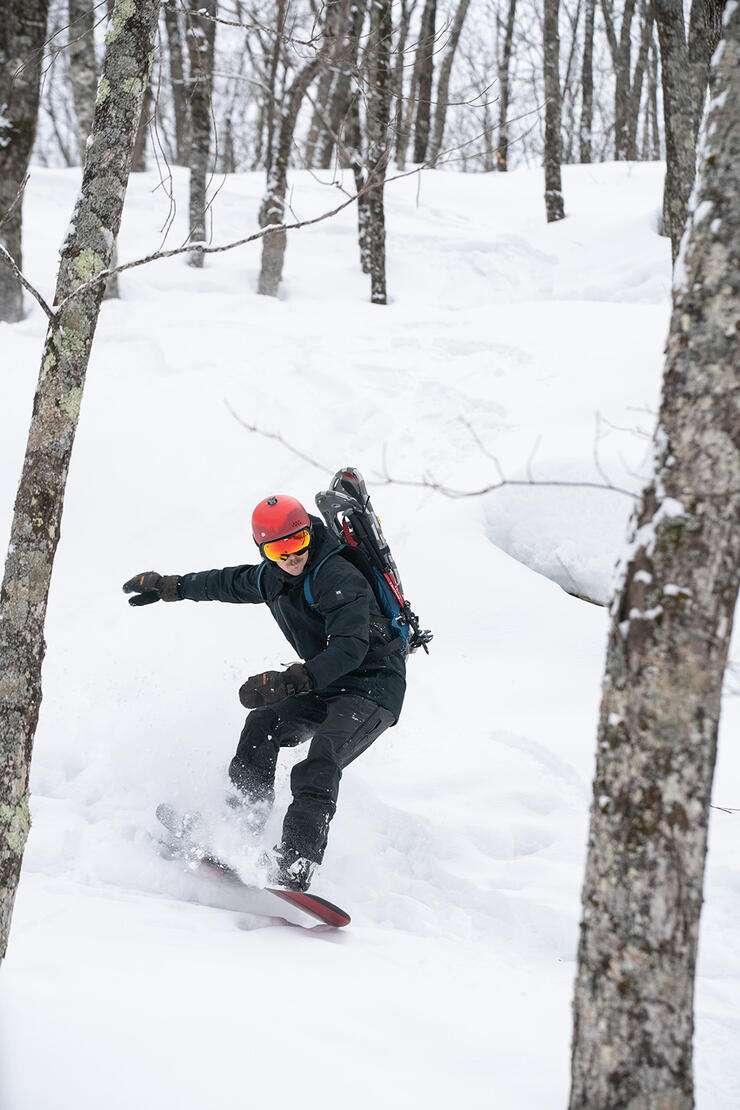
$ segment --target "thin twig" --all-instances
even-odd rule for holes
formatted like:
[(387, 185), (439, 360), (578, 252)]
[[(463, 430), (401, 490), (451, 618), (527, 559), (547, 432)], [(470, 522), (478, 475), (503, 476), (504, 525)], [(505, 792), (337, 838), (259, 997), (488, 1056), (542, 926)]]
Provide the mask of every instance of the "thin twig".
[(11, 269), (20, 283), (33, 297), (41, 307), (49, 320), (52, 326), (56, 328), (57, 322), (57, 318), (55, 313), (50, 307), (39, 291), (33, 286), (23, 274), (12, 257), (3, 245), (0, 244), (0, 260), (4, 261)]
[(309, 456), (299, 450), (286, 441), (282, 435), (278, 433), (267, 432), (254, 425), (248, 423), (236, 413), (227, 400), (224, 400), (225, 407), (237, 422), (247, 431), (258, 434), (265, 438), (279, 442), (287, 450), (315, 468), (327, 471), (332, 468), (318, 462)]
[[(631, 491), (616, 486), (587, 481), (512, 479), (501, 478), (498, 482), (492, 483), (476, 490), (459, 490), (449, 487), (438, 481), (428, 474), (419, 480), (393, 478), (388, 473), (384, 455), (382, 476), (376, 480), (379, 484), (431, 489), (445, 496), (455, 499), (481, 496), (504, 487), (555, 487), (600, 489), (619, 493), (634, 499), (638, 496)], [(313, 467), (324, 471), (331, 469), (293, 446), (277, 433), (268, 432), (256, 425), (248, 423), (236, 414), (229, 404), (225, 402), (227, 408), (241, 426), (251, 433), (279, 442), (288, 450), (305, 461)]]
[(10, 217), (15, 208), (20, 204), (27, 184), (30, 178), (30, 174), (26, 174), (25, 178), (21, 183), (12, 202), (4, 214), (0, 219), (0, 227), (2, 227)]

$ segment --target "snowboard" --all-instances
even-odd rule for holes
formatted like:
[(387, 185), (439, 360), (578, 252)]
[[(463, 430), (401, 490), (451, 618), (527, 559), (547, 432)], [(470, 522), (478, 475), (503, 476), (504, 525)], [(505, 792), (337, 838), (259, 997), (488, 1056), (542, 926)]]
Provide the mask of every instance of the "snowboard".
[(162, 843), (170, 859), (184, 860), (189, 871), (220, 878), (233, 887), (240, 887), (246, 892), (261, 892), (275, 899), (274, 905), (277, 910), (277, 900), (282, 900), (311, 918), (338, 929), (349, 924), (351, 919), (347, 913), (331, 902), (313, 893), (287, 890), (275, 887), (262, 887), (244, 881), (235, 869), (211, 854), (206, 847), (198, 842), (197, 833), (199, 823), (198, 814), (181, 814), (167, 802), (157, 806), (156, 817), (174, 839), (174, 843)]

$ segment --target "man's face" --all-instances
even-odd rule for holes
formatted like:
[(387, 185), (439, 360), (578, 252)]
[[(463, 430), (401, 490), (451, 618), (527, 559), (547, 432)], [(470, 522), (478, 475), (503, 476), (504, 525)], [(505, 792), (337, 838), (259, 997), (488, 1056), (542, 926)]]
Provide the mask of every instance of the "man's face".
[(298, 576), (303, 572), (309, 555), (309, 547), (304, 550), (294, 555), (288, 556), (285, 560), (281, 560), (279, 564), (282, 569), (292, 576)]

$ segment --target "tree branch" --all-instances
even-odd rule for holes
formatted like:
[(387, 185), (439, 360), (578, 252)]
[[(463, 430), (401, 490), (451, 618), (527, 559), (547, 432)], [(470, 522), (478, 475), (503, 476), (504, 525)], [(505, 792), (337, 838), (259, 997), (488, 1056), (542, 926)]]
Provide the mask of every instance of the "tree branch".
[(21, 271), (13, 258), (2, 244), (0, 244), (0, 259), (8, 265), (13, 272), (20, 283), (33, 297), (41, 307), (54, 329), (57, 325), (57, 318), (55, 313), (50, 307), (39, 291), (31, 284)]

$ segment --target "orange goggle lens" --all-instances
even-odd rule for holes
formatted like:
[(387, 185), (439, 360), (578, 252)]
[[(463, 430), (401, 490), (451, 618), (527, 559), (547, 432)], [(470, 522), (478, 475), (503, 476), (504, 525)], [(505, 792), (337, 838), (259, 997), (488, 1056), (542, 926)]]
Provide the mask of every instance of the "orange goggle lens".
[(309, 529), (303, 529), (285, 538), (263, 544), (261, 549), (264, 556), (273, 561), (282, 561), (292, 555), (301, 553), (309, 547), (311, 536)]

